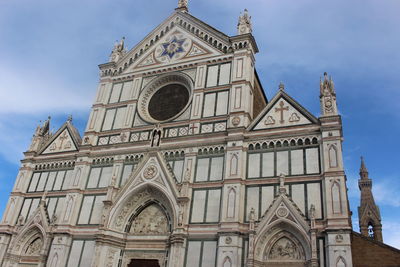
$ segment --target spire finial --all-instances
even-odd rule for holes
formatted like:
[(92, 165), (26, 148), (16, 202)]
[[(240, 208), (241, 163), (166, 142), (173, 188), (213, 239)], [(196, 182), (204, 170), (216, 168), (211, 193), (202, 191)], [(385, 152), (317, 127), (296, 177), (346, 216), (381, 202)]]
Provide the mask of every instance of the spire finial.
[(279, 90), (283, 91), (285, 88), (284, 83), (281, 81), (279, 85)]
[(188, 12), (188, 0), (178, 0), (178, 6), (176, 10), (179, 10)]
[(73, 119), (72, 114), (70, 114), (67, 119), (67, 122), (71, 123)]
[(362, 179), (368, 179), (368, 171), (365, 164), (364, 158), (365, 157), (361, 156), (361, 160), (360, 175)]

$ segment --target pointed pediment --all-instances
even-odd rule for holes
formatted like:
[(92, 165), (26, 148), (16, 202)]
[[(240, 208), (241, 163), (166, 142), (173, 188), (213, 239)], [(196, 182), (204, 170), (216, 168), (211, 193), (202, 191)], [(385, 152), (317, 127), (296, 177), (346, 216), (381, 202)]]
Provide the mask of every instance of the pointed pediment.
[(268, 104), (261, 113), (257, 116), (248, 129), (253, 130), (259, 130), (270, 129), (274, 128), (295, 126), (311, 124), (317, 124), (319, 120), (315, 117), (285, 92), (281, 89), (277, 94)]
[(274, 200), (270, 207), (266, 210), (260, 221), (260, 225), (259, 229), (263, 229), (269, 225), (275, 224), (276, 221), (285, 221), (290, 222), (297, 225), (306, 232), (308, 232), (310, 228), (305, 216), (293, 201), (285, 194), (279, 194)]
[[(140, 42), (123, 56), (118, 62), (111, 62), (100, 65), (100, 67), (108, 68), (111, 67), (120, 73), (130, 72), (135, 68), (144, 68), (150, 66), (168, 64), (177, 62), (193, 60), (195, 58), (206, 57), (209, 55), (221, 55), (228, 52), (232, 45), (230, 37), (191, 15), (186, 12), (175, 11)], [(174, 33), (178, 40), (175, 44), (179, 44), (179, 34), (186, 39), (182, 47), (184, 51), (177, 50), (175, 45), (170, 46), (170, 42), (174, 37)], [(169, 53), (174, 50), (176, 53)], [(167, 48), (166, 53), (164, 49)]]
[(376, 208), (368, 203), (367, 204), (361, 207), (359, 207), (359, 216), (364, 220), (372, 220), (375, 222), (380, 222), (380, 217), (379, 210), (377, 206), (375, 206)]
[(165, 206), (171, 218), (173, 218), (176, 224), (176, 217), (178, 212), (176, 209), (180, 195), (177, 185), (169, 166), (160, 153), (150, 153), (144, 157), (129, 177), (127, 182), (113, 198), (108, 222), (107, 224), (109, 228), (113, 228), (122, 232), (129, 219), (130, 214), (140, 206), (147, 204), (155, 200)]
[(221, 55), (222, 53), (207, 43), (199, 39), (193, 34), (178, 26), (176, 26), (154, 44), (151, 49), (145, 52), (138, 61), (128, 68), (126, 72), (130, 72), (135, 69), (166, 65), (181, 62), (190, 61), (198, 58)]
[(39, 205), (29, 218), (27, 218), (27, 220), (23, 227), (24, 228), (28, 228), (35, 224), (40, 226), (44, 228), (43, 229), (47, 230), (50, 225), (50, 219), (47, 210), (45, 202), (46, 201), (42, 199)]
[[(48, 236), (47, 234), (50, 230), (50, 222), (46, 206), (45, 201), (46, 200), (42, 199), (39, 205), (33, 213), (22, 226), (17, 226), (18, 235), (12, 241), (10, 248), (12, 249), (12, 253), (18, 255), (35, 256), (39, 255), (40, 251)], [(22, 223), (24, 219), (21, 215), (19, 219), (19, 224), (23, 224)]]
[[(179, 193), (175, 180), (174, 175), (168, 163), (164, 160), (162, 155), (158, 153), (154, 153), (151, 155), (147, 155), (142, 159), (140, 163), (130, 175), (126, 183), (118, 195), (120, 196), (124, 195), (128, 191), (134, 190), (138, 186), (142, 184), (151, 184), (163, 187), (171, 193), (175, 197), (177, 197)], [(119, 197), (117, 196), (116, 202)]]
[(38, 154), (47, 154), (64, 152), (77, 151), (80, 143), (81, 142), (81, 138), (78, 132), (74, 126), (68, 121), (60, 128), (44, 146)]

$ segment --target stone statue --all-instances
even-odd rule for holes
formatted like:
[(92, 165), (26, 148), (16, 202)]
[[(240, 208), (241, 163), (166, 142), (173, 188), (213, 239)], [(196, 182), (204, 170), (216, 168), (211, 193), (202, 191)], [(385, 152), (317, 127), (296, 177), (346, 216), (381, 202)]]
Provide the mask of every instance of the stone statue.
[(24, 221), (24, 216), (22, 215), (21, 214), (18, 218), (18, 225), (21, 226), (23, 225)]
[(315, 208), (314, 204), (311, 204), (309, 212), (309, 215), (310, 219), (315, 219)]
[(179, 209), (178, 221), (178, 225), (181, 226), (183, 225), (183, 214), (184, 216), (183, 212), (183, 208), (181, 205)]
[(179, 0), (178, 3), (178, 9), (182, 9), (187, 11), (188, 9), (188, 0)]
[(56, 222), (58, 218), (56, 214), (54, 213), (52, 216), (51, 220), (51, 224), (53, 224), (53, 226)]
[(255, 209), (252, 207), (249, 214), (249, 221), (255, 221)]
[(279, 193), (282, 194), (286, 194), (285, 179), (285, 175), (281, 173), (279, 178), (279, 182), (280, 186), (279, 187)]

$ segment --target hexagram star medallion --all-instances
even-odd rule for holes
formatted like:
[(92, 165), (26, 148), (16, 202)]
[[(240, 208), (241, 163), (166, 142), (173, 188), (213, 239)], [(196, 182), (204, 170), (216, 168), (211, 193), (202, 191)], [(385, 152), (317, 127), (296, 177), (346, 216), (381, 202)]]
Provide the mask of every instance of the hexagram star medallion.
[(178, 53), (185, 52), (185, 51), (182, 46), (186, 39), (180, 39), (179, 41), (175, 35), (171, 41), (167, 43), (163, 43), (162, 45), (164, 49), (160, 56), (167, 56), (171, 59)]

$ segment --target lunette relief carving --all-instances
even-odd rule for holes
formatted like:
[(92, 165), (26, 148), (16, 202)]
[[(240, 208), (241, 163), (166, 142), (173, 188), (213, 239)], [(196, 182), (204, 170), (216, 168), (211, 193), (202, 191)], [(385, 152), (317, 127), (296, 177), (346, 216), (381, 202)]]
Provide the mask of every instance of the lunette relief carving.
[(168, 233), (168, 222), (167, 218), (162, 210), (155, 204), (153, 204), (144, 209), (133, 221), (131, 226), (130, 233), (137, 234), (163, 234)]

